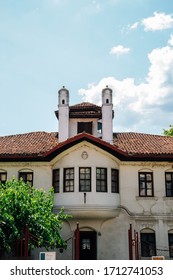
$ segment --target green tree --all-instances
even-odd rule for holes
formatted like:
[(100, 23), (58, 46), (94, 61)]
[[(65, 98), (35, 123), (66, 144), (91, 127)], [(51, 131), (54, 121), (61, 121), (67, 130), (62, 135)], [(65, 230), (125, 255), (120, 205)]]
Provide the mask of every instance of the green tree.
[(27, 183), (22, 180), (18, 181), (14, 179), (10, 180), (11, 181), (6, 181), (5, 185), (0, 184), (0, 252), (10, 252), (12, 249), (12, 245), (15, 241), (21, 237), (21, 233), (24, 228), (28, 225), (29, 233), (36, 237), (38, 243), (33, 240), (29, 240), (29, 248), (39, 247), (43, 246), (47, 248), (65, 247), (66, 245), (65, 241), (62, 238), (60, 232), (64, 221), (68, 220), (70, 216), (65, 214), (62, 208), (58, 214), (53, 213), (53, 208), (54, 196), (53, 189), (46, 192), (41, 189), (39, 189), (32, 187)]
[(163, 129), (163, 134), (166, 136), (173, 136), (173, 125), (168, 126), (170, 127), (170, 128), (166, 130), (167, 129)]

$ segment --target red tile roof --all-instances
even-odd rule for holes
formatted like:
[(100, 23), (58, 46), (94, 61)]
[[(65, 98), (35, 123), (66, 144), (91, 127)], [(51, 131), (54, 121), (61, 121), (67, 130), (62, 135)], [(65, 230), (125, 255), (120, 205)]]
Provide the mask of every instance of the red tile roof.
[(70, 118), (97, 118), (101, 119), (102, 115), (101, 107), (91, 103), (87, 102), (82, 102), (84, 103), (75, 104), (77, 105), (70, 106), (70, 110), (69, 114)]
[(118, 133), (114, 134), (114, 145), (115, 145), (121, 150), (128, 153), (130, 155), (172, 155), (173, 157), (173, 137), (163, 136), (159, 135), (155, 135), (140, 133), (126, 132), (128, 133)]
[(8, 136), (0, 137), (0, 157), (4, 156), (15, 155), (35, 155), (39, 156), (52, 149), (58, 144), (56, 135), (55, 133), (37, 132), (30, 132), (32, 133), (21, 134)]
[[(101, 107), (91, 103), (87, 102), (83, 102), (83, 103), (76, 104), (71, 106), (69, 106), (69, 117), (72, 118), (96, 118), (101, 119), (102, 115)], [(59, 112), (58, 110), (54, 112), (59, 120)]]
[(173, 160), (173, 137), (154, 135), (139, 133), (114, 133), (113, 145), (91, 135), (86, 133), (82, 133), (70, 138), (63, 142), (58, 143), (57, 133), (37, 132), (31, 132), (33, 133), (28, 133), (16, 135), (0, 137), (0, 160), (12, 160), (16, 158), (18, 160), (26, 158), (26, 159), (43, 160), (48, 160), (54, 157), (58, 154), (81, 141), (86, 140), (97, 146), (122, 159), (126, 160), (145, 159), (143, 158), (153, 159), (157, 159), (168, 158)]

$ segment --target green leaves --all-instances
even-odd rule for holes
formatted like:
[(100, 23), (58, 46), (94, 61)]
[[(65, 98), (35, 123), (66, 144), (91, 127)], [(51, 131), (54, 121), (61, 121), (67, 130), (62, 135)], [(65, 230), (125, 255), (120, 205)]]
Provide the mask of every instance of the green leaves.
[(163, 134), (166, 136), (173, 136), (173, 125), (168, 126), (170, 127), (170, 128), (166, 130), (164, 128), (163, 130)]
[[(68, 215), (64, 214), (64, 209), (61, 209), (57, 215), (53, 213), (53, 203), (54, 199), (53, 188), (47, 192), (43, 191), (45, 190), (35, 188), (26, 183), (22, 180), (18, 181), (14, 179), (10, 181), (7, 181), (5, 185), (0, 184), (0, 251), (4, 251), (8, 252), (12, 248), (12, 244), (20, 237), (27, 224), (29, 228), (29, 232), (35, 238), (29, 240), (29, 246), (33, 248), (34, 247), (38, 247), (45, 246), (46, 248), (50, 247), (53, 248), (61, 246), (65, 247), (66, 245), (60, 234), (63, 222), (71, 217)], [(35, 242), (36, 238), (39, 242)]]

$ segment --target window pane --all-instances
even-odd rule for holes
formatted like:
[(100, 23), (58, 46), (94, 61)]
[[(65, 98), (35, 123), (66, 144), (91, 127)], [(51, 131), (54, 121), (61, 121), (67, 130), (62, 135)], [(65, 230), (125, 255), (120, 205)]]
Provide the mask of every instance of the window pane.
[(145, 181), (145, 174), (140, 174), (140, 181)]
[(27, 181), (32, 181), (32, 174), (29, 174), (29, 173), (25, 176), (27, 177)]
[(152, 189), (148, 189), (147, 192), (147, 196), (152, 196)]
[(166, 173), (166, 181), (171, 181), (171, 173)]
[(140, 196), (145, 196), (145, 188), (141, 188), (140, 191)]
[(151, 174), (146, 174), (146, 179), (147, 181), (151, 181), (152, 179), (152, 178)]

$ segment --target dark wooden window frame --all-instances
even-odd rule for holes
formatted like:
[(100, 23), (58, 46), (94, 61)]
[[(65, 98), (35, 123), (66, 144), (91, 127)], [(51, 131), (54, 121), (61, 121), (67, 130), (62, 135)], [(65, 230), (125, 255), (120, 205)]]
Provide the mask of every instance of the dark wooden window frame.
[[(27, 182), (32, 186), (33, 186), (33, 172), (31, 171), (19, 171), (19, 179), (21, 179), (21, 177), (26, 184)], [(32, 177), (31, 179), (27, 177), (30, 176)]]
[(112, 167), (111, 172), (111, 192), (114, 193), (119, 193), (119, 170), (117, 169), (113, 169)]
[[(0, 171), (0, 182), (4, 185), (7, 179), (7, 172), (5, 171)], [(5, 181), (3, 177), (3, 176), (5, 176)]]
[(92, 134), (93, 124), (93, 122), (78, 122), (77, 125), (77, 132), (78, 134), (84, 132), (91, 134)]
[(74, 178), (75, 174), (74, 172), (74, 168), (64, 168), (64, 192), (74, 192)]
[(52, 185), (54, 189), (54, 193), (59, 193), (60, 189), (59, 190), (60, 186), (59, 187), (60, 179), (60, 169), (59, 168), (57, 169), (53, 169), (52, 176)]
[[(99, 192), (107, 192), (107, 168), (97, 167), (96, 170), (96, 191)], [(99, 174), (98, 172), (99, 170)]]
[(151, 257), (156, 255), (156, 241), (155, 234), (154, 232), (152, 233), (142, 233), (140, 234), (141, 244), (141, 256), (144, 257)]
[[(151, 172), (139, 172), (139, 196), (142, 197), (153, 197), (154, 195), (153, 178), (153, 173)], [(142, 175), (144, 179), (142, 181)], [(149, 187), (150, 186), (152, 187)]]
[(170, 258), (173, 258), (173, 233), (168, 233), (168, 237), (169, 249), (169, 254)]
[[(79, 191), (82, 192), (90, 192), (91, 190), (91, 167), (79, 167)], [(82, 172), (84, 173), (80, 172), (83, 170), (86, 171), (88, 170), (90, 172)]]
[[(173, 197), (173, 172), (165, 172), (165, 185), (166, 197)], [(167, 179), (168, 175), (170, 176), (170, 180)]]

